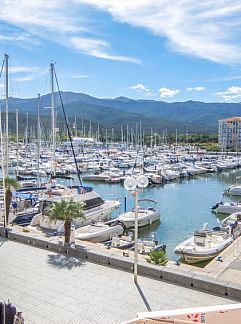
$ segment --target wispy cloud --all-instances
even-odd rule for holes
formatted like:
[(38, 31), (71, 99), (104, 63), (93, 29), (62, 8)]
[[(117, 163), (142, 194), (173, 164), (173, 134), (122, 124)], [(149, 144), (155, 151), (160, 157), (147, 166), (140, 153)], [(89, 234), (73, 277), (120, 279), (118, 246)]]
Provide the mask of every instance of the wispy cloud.
[[(240, 38), (241, 30), (240, 16), (241, 12), (241, 2), (237, 0), (222, 0), (216, 1), (204, 0), (200, 1), (186, 0), (138, 0), (128, 1), (118, 0), (112, 1), (106, 0), (53, 0), (30, 1), (26, 0), (1, 0), (0, 21), (10, 24), (21, 29), (23, 38), (28, 38), (34, 35), (56, 42), (85, 54), (105, 59), (135, 63), (140, 63), (140, 59), (114, 53), (111, 44), (102, 39), (93, 39), (93, 35), (96, 34), (96, 24), (91, 15), (89, 9), (95, 8), (109, 14), (116, 22), (128, 24), (137, 27), (144, 28), (165, 39), (167, 46), (174, 51), (204, 59), (226, 64), (241, 63), (241, 42)], [(12, 41), (18, 37), (15, 31), (14, 35), (0, 36), (0, 40)], [(82, 41), (87, 44), (82, 45)]]
[(135, 58), (126, 56), (112, 55), (107, 53), (108, 49), (110, 49), (110, 44), (103, 40), (97, 39), (90, 39), (78, 37), (71, 37), (69, 41), (70, 45), (72, 45), (75, 50), (78, 50), (83, 53), (100, 58), (113, 60), (118, 61), (123, 61), (140, 64), (141, 62), (140, 60)]
[(155, 34), (166, 38), (168, 46), (175, 51), (220, 63), (240, 63), (241, 55), (240, 35), (241, 29), (240, 19), (241, 9), (241, 2), (236, 0), (231, 1), (227, 0), (214, 1), (206, 0), (199, 1), (187, 0), (158, 0), (154, 1), (148, 0), (129, 1), (117, 0), (113, 1), (105, 0), (79, 0), (79, 3), (83, 3), (94, 6), (109, 13), (116, 21), (147, 29)]
[(201, 91), (205, 90), (205, 87), (201, 86), (194, 86), (196, 87), (191, 87), (187, 88), (187, 91)]
[(241, 96), (241, 87), (233, 86), (232, 86), (227, 89), (227, 90), (223, 92), (218, 92), (214, 94), (218, 96), (219, 96), (225, 100), (226, 101), (235, 101), (240, 100)]
[(170, 98), (174, 96), (180, 92), (180, 90), (178, 89), (171, 89), (163, 87), (158, 90), (160, 94), (160, 97), (163, 98)]
[(9, 72), (14, 74), (19, 73), (30, 73), (39, 72), (40, 69), (38, 67), (32, 66), (12, 66), (9, 68)]
[(24, 82), (31, 81), (36, 78), (33, 76), (26, 76), (24, 77), (19, 77), (15, 78), (15, 81), (20, 82)]
[(84, 74), (77, 74), (70, 76), (74, 79), (85, 79), (89, 77), (88, 75)]
[(141, 84), (135, 84), (137, 85), (130, 86), (130, 89), (139, 91), (140, 92), (144, 93), (148, 96), (151, 96), (152, 94), (152, 93), (145, 85)]
[[(40, 38), (55, 42), (84, 54), (104, 59), (111, 60), (135, 63), (140, 63), (140, 60), (127, 55), (121, 55), (114, 53), (111, 44), (104, 40), (100, 39), (94, 39), (89, 35), (93, 35), (92, 26), (95, 22), (91, 21), (87, 14), (86, 5), (78, 0), (50, 0), (33, 1), (25, 0), (2, 0), (1, 5), (0, 18), (0, 22), (10, 24), (24, 31), (26, 35), (37, 36)], [(2, 36), (6, 42), (16, 41), (16, 32), (14, 35)]]

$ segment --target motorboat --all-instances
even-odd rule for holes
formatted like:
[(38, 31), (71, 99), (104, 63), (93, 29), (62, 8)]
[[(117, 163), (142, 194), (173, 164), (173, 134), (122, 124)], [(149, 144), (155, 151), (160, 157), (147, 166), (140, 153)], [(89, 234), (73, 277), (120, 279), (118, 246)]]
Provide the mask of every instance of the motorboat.
[(225, 202), (219, 201), (221, 202), (216, 203), (212, 208), (213, 211), (217, 213), (227, 214), (231, 214), (239, 212), (241, 212), (241, 203), (231, 202)]
[(241, 185), (233, 185), (228, 188), (229, 189), (224, 190), (224, 194), (229, 195), (237, 196), (241, 196)]
[(134, 243), (133, 235), (126, 236), (124, 235), (120, 237), (116, 236), (113, 236), (111, 241), (107, 242), (107, 245), (109, 248), (112, 247), (125, 250), (126, 249), (131, 249), (134, 245), (135, 241)]
[(230, 215), (223, 219), (220, 224), (220, 228), (224, 231), (225, 231), (233, 235), (235, 238), (241, 234), (241, 212), (237, 212)]
[(47, 190), (40, 200), (40, 213), (35, 216), (31, 221), (30, 226), (39, 226), (45, 228), (55, 229), (57, 231), (63, 227), (64, 220), (50, 221), (48, 215), (48, 211), (51, 204), (59, 201), (63, 199), (66, 200), (70, 200), (72, 199), (77, 202), (84, 202), (84, 218), (80, 218), (72, 221), (76, 228), (87, 225), (91, 224), (95, 221), (100, 220), (107, 220), (110, 216), (113, 211), (119, 208), (120, 204), (119, 200), (103, 200), (98, 193), (94, 191), (92, 187), (82, 186), (80, 187), (78, 186), (70, 188), (60, 185), (54, 185), (47, 188)]
[(236, 176), (236, 184), (229, 187), (228, 189), (224, 190), (224, 194), (228, 195), (237, 196), (241, 196), (241, 184), (239, 183), (241, 178), (239, 175), (237, 178)]
[(186, 240), (180, 244), (174, 249), (174, 253), (180, 257), (181, 257), (188, 263), (196, 263), (201, 261), (210, 260), (216, 256), (233, 242), (233, 237), (224, 231), (209, 230), (205, 229), (200, 231), (195, 231), (192, 237)]
[(114, 236), (122, 235), (124, 231), (123, 227), (118, 223), (113, 223), (110, 225), (105, 224), (103, 221), (97, 221), (90, 225), (88, 225), (78, 228), (75, 232), (75, 238), (80, 240), (89, 241), (94, 243), (98, 243), (103, 242), (109, 240)]
[[(157, 202), (155, 200), (149, 199), (139, 199), (138, 202), (137, 210), (138, 214), (138, 227), (141, 227), (152, 224), (153, 222), (161, 220), (160, 219), (160, 214), (156, 207)], [(135, 208), (133, 208), (133, 210), (122, 214), (116, 219), (118, 220), (124, 224), (125, 228), (133, 228), (135, 225)], [(140, 205), (138, 204), (143, 202), (150, 206), (143, 207), (139, 206)]]

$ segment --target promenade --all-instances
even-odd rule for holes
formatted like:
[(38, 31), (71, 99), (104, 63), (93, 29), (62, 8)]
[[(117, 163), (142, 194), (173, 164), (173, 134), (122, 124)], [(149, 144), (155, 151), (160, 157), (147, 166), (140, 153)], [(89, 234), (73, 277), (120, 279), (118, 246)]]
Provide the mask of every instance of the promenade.
[(133, 275), (130, 273), (93, 263), (66, 255), (52, 252), (0, 238), (0, 300), (9, 300), (16, 305), (18, 309), (22, 310), (27, 324), (57, 324), (100, 323), (107, 324), (120, 323), (126, 320), (134, 318), (138, 312), (192, 307), (234, 303), (232, 300), (216, 296), (148, 278), (139, 276), (137, 287), (133, 281)]

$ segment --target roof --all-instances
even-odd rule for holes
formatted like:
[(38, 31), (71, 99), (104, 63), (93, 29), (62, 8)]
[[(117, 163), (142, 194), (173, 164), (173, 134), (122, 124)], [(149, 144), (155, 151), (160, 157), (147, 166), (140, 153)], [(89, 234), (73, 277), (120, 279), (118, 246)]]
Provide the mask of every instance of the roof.
[(220, 120), (221, 121), (232, 122), (237, 121), (241, 121), (241, 117), (232, 117), (228, 118)]

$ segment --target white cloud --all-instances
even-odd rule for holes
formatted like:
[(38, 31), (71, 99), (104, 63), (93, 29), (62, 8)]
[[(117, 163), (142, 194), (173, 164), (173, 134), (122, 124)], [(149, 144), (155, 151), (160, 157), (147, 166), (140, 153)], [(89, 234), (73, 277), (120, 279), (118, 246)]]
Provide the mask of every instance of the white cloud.
[(82, 74), (75, 74), (77, 75), (72, 75), (72, 78), (75, 79), (83, 79), (88, 78), (88, 75)]
[(30, 67), (29, 65), (29, 67), (23, 66), (12, 66), (9, 68), (9, 72), (12, 73), (16, 74), (17, 73), (31, 73), (38, 72), (39, 70), (39, 68), (34, 66)]
[(103, 40), (95, 39), (91, 39), (76, 37), (71, 37), (69, 41), (70, 45), (72, 45), (76, 51), (77, 50), (78, 50), (83, 53), (100, 58), (108, 59), (118, 61), (123, 61), (140, 64), (142, 62), (141, 61), (135, 58), (131, 57), (115, 55), (107, 54), (106, 50), (107, 50), (111, 47), (110, 44)]
[(196, 87), (191, 87), (187, 88), (187, 91), (201, 91), (205, 90), (205, 87), (201, 86), (194, 86)]
[(145, 85), (141, 84), (135, 84), (137, 85), (130, 86), (130, 89), (139, 91), (140, 92), (144, 92), (147, 96), (151, 96), (152, 94), (152, 93)]
[(161, 99), (162, 98), (169, 97), (169, 98), (174, 96), (180, 92), (180, 91), (181, 90), (177, 89), (176, 90), (163, 87), (158, 90), (160, 94)]
[[(96, 33), (95, 22), (91, 22), (88, 16), (88, 11), (85, 5), (78, 0), (50, 0), (43, 0), (39, 1), (35, 0), (1, 0), (0, 22), (10, 24), (31, 35), (35, 36), (55, 42), (84, 54), (104, 59), (111, 60), (135, 63), (141, 63), (137, 58), (111, 53), (113, 49), (109, 43), (101, 39), (94, 39), (88, 35), (92, 35)], [(15, 41), (16, 32), (14, 36), (9, 35), (5, 37), (5, 41)]]
[(240, 19), (241, 9), (241, 2), (237, 0), (222, 0), (216, 1), (204, 0), (200, 1), (186, 0), (135, 0), (129, 1), (117, 0), (113, 1), (109, 0), (79, 0), (78, 2), (96, 6), (98, 8), (109, 13), (116, 21), (147, 29), (159, 36), (165, 37), (170, 48), (179, 52), (221, 63), (240, 63), (241, 55), (240, 35), (241, 29)]
[(20, 82), (25, 82), (30, 81), (34, 79), (36, 79), (32, 76), (24, 76), (26, 77), (21, 77), (15, 78), (15, 81)]
[(241, 87), (233, 86), (232, 86), (227, 89), (227, 90), (223, 92), (218, 92), (214, 94), (221, 97), (226, 101), (235, 101), (240, 100), (241, 96)]
[[(165, 38), (167, 46), (175, 51), (220, 63), (241, 63), (241, 43), (240, 39), (241, 29), (240, 17), (241, 13), (241, 2), (237, 0), (222, 0), (216, 1), (204, 0), (200, 1), (186, 0), (134, 0), (130, 1), (116, 0), (43, 0), (39, 1), (35, 0), (1, 0), (0, 21), (13, 25), (26, 33), (27, 38), (33, 35), (53, 41), (80, 51), (85, 54), (111, 60), (125, 61), (139, 63), (138, 59), (122, 55), (113, 54), (110, 44), (102, 40), (93, 40), (93, 35), (99, 32), (97, 24), (90, 13), (93, 7), (109, 14), (115, 21), (146, 29), (156, 35)], [(14, 35), (2, 36), (11, 41), (11, 37), (17, 37), (16, 32)], [(87, 42), (87, 46), (79, 43), (81, 39)]]

